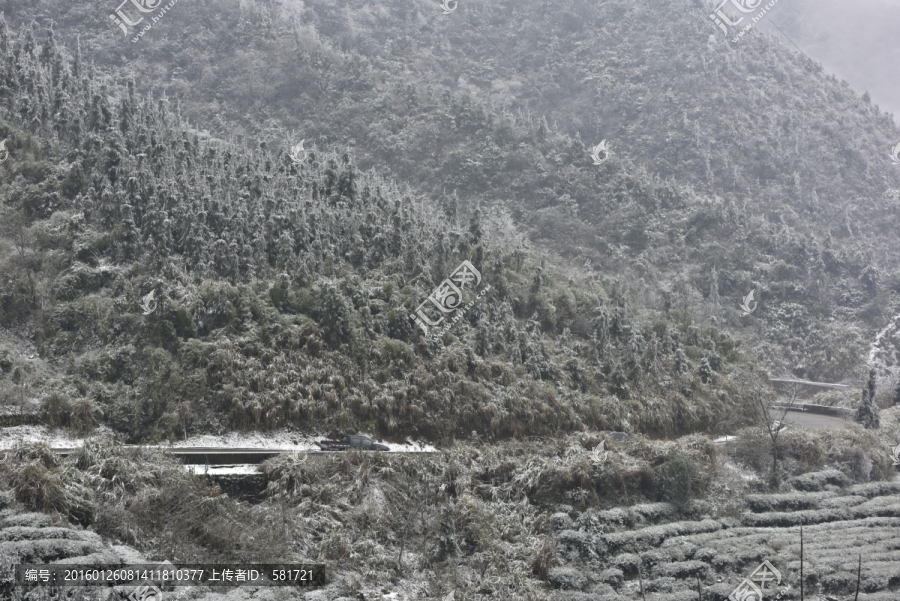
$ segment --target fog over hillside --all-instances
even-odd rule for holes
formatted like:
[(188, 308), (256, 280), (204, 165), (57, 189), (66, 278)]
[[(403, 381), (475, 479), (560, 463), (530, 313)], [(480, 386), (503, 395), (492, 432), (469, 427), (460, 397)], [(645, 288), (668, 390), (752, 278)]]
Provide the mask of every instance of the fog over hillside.
[[(0, 18), (0, 601), (489, 601), (897, 601), (900, 595), (900, 126), (896, 118), (897, 4), (745, 0), (378, 0), (3, 0)], [(158, 573), (123, 579), (136, 565), (161, 563), (205, 574), (250, 565), (263, 579), (178, 582)], [(115, 586), (50, 584), (49, 570), (112, 574)]]
[[(828, 71), (849, 82), (853, 88), (861, 93), (868, 90), (875, 102), (896, 117), (900, 116), (900, 0), (855, 0), (851, 2), (840, 0), (782, 0), (768, 18), (789, 37), (798, 47), (812, 58), (822, 63)], [(762, 29), (787, 41), (776, 28), (764, 22)]]

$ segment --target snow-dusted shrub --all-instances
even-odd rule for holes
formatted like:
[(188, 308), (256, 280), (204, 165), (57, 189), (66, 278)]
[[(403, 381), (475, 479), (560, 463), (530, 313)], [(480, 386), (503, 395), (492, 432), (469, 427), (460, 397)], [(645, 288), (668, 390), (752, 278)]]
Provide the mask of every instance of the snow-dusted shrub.
[(16, 500), (22, 503), (29, 509), (33, 510), (58, 512), (73, 521), (87, 524), (92, 521), (96, 508), (93, 491), (88, 488), (84, 474), (70, 466), (61, 465), (58, 458), (44, 443), (20, 443), (0, 461), (0, 481), (10, 488)]
[(683, 543), (682, 544), (668, 545), (642, 553), (641, 555), (644, 565), (649, 566), (654, 566), (674, 562), (685, 561), (692, 558), (697, 548), (695, 544)]
[[(836, 468), (852, 481), (861, 481), (889, 479), (893, 475), (889, 454), (885, 453), (876, 434), (856, 426), (840, 430), (826, 429), (813, 431), (804, 429), (788, 429), (779, 436), (779, 471), (797, 477), (812, 472)], [(728, 451), (737, 463), (751, 468), (761, 474), (769, 473), (772, 468), (771, 439), (758, 428), (746, 428), (737, 432), (738, 440), (729, 446)], [(805, 488), (801, 490), (822, 490), (811, 483), (812, 488)]]
[(857, 482), (865, 482), (871, 480), (889, 480), (895, 472), (891, 466), (890, 455), (885, 453), (876, 432), (868, 431), (856, 426), (843, 429), (826, 429), (814, 431), (799, 429), (789, 430), (784, 433), (784, 455), (787, 460), (785, 465), (794, 475), (829, 468), (835, 468), (841, 471), (850, 479)]
[(847, 489), (851, 494), (862, 495), (871, 498), (877, 496), (896, 494), (900, 494), (900, 480), (889, 482), (885, 481), (868, 483), (853, 485)]
[(742, 521), (745, 525), (753, 527), (784, 527), (813, 524), (849, 519), (849, 512), (833, 509), (828, 510), (820, 509), (818, 510), (808, 510), (792, 512), (774, 512), (758, 514), (751, 513), (743, 514)]
[(567, 558), (573, 555), (582, 560), (586, 560), (594, 555), (594, 547), (592, 537), (587, 533), (574, 530), (565, 530), (557, 536), (557, 548), (559, 553)]
[(850, 594), (854, 592), (858, 574), (845, 571), (838, 571), (822, 576), (821, 581), (823, 591), (827, 593), (838, 594)]
[(725, 554), (718, 554), (709, 560), (710, 565), (718, 572), (722, 572), (731, 571), (737, 563), (734, 556)]
[(717, 550), (707, 547), (701, 547), (696, 550), (693, 555), (695, 559), (709, 563), (717, 556)]
[(63, 539), (89, 541), (100, 544), (101, 540), (99, 536), (93, 532), (60, 527), (44, 527), (12, 526), (0, 530), (0, 542), (7, 542), (28, 540), (51, 539)]
[(657, 577), (665, 577), (669, 576), (674, 578), (683, 579), (700, 574), (701, 577), (705, 576), (709, 568), (703, 561), (691, 560), (689, 561), (676, 561), (660, 564), (654, 567), (653, 574)]
[(630, 508), (632, 512), (638, 516), (644, 521), (648, 523), (653, 524), (672, 519), (677, 515), (676, 507), (672, 503), (666, 502), (661, 502), (657, 503), (650, 503), (634, 505)]
[(629, 527), (633, 525), (635, 516), (628, 508), (617, 507), (609, 510), (599, 511), (597, 514), (597, 518), (602, 522), (614, 526), (627, 526)]
[(543, 541), (533, 558), (531, 564), (532, 573), (542, 580), (546, 580), (550, 570), (557, 564), (556, 549), (552, 539), (548, 538)]
[(4, 517), (2, 522), (4, 526), (20, 526), (40, 528), (50, 526), (59, 521), (59, 519), (45, 513), (27, 512)]
[(573, 522), (567, 513), (562, 512), (558, 512), (551, 515), (549, 519), (549, 524), (553, 531), (558, 532), (571, 529), (573, 526)]
[(834, 486), (843, 487), (849, 484), (847, 476), (841, 471), (834, 469), (808, 473), (791, 478), (788, 483), (797, 490), (806, 491), (821, 491), (827, 486)]
[(847, 511), (857, 518), (882, 517), (900, 517), (900, 498), (892, 497), (877, 497), (870, 500), (857, 506), (851, 508)]
[(554, 588), (566, 590), (584, 590), (589, 584), (589, 580), (587, 576), (579, 570), (565, 565), (560, 567), (554, 567), (549, 569), (547, 579), (549, 584)]
[(847, 460), (844, 463), (850, 477), (857, 482), (866, 482), (870, 480), (873, 472), (874, 464), (871, 458), (866, 452), (859, 448), (855, 447), (849, 451)]
[(0, 542), (0, 556), (17, 556), (21, 563), (45, 563), (69, 556), (78, 556), (90, 554), (98, 550), (98, 544), (92, 541), (65, 539), (40, 539), (36, 540), (27, 540)]
[(620, 586), (624, 580), (624, 573), (621, 569), (615, 568), (609, 568), (602, 571), (595, 576), (596, 580), (602, 583), (605, 583), (612, 586)]
[(548, 601), (619, 601), (619, 596), (611, 589), (607, 585), (606, 589), (597, 587), (589, 593), (577, 591), (561, 591), (553, 593), (548, 597)]
[(653, 468), (654, 485), (659, 500), (671, 502), (680, 510), (686, 508), (692, 499), (693, 491), (693, 481), (698, 477), (699, 471), (693, 460), (686, 453), (676, 452), (663, 463)]
[(639, 555), (632, 553), (623, 553), (609, 558), (609, 563), (616, 568), (620, 569), (623, 573), (629, 577), (637, 575), (639, 568), (642, 564), (642, 560)]
[(809, 494), (799, 493), (773, 494), (766, 495), (758, 494), (747, 495), (745, 501), (750, 510), (757, 513), (776, 511), (792, 511), (819, 508), (821, 501), (826, 498), (836, 496), (835, 492), (822, 492)]
[(763, 473), (771, 469), (772, 460), (771, 449), (771, 440), (761, 428), (749, 427), (736, 432), (737, 439), (727, 446), (727, 451), (738, 464), (751, 468), (759, 473)]
[(645, 579), (644, 586), (646, 592), (657, 593), (671, 593), (683, 588), (684, 588), (684, 584), (674, 577), (668, 576), (664, 576), (662, 577)]
[(621, 551), (636, 552), (644, 551), (649, 548), (658, 546), (667, 539), (672, 537), (707, 532), (713, 532), (721, 529), (721, 523), (714, 520), (703, 520), (697, 522), (685, 521), (645, 528), (637, 531), (606, 534), (600, 537), (606, 544), (610, 552), (617, 553)]
[(851, 507), (862, 503), (866, 501), (866, 497), (859, 495), (847, 495), (843, 496), (840, 496), (828, 498), (824, 498), (819, 505), (823, 509), (835, 509)]
[(350, 556), (351, 546), (347, 533), (340, 530), (332, 530), (326, 537), (319, 546), (319, 550), (321, 554), (325, 559), (338, 561)]

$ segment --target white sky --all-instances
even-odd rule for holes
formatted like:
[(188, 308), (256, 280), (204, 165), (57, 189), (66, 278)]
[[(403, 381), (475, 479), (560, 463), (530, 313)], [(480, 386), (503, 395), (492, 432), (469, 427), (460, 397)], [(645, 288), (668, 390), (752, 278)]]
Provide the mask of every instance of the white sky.
[[(868, 90), (874, 103), (882, 109), (893, 113), (895, 122), (900, 123), (900, 0), (780, 0), (766, 17), (784, 31), (803, 52), (823, 65), (827, 71), (848, 82), (852, 87), (861, 92)], [(783, 38), (769, 23), (760, 24), (761, 29)]]

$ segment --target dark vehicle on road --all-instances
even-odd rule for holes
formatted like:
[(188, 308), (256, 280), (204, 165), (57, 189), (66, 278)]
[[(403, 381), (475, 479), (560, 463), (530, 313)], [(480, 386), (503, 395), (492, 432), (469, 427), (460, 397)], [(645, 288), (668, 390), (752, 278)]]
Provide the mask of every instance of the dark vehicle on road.
[(340, 451), (350, 449), (378, 451), (389, 451), (388, 447), (384, 445), (375, 443), (370, 438), (363, 436), (346, 436), (340, 441), (323, 440), (319, 442), (320, 448), (324, 451)]

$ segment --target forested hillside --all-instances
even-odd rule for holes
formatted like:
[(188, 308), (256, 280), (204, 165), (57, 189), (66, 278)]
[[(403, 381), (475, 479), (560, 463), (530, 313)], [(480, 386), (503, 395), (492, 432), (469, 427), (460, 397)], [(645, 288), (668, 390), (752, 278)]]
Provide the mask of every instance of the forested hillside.
[[(498, 437), (586, 425), (667, 433), (711, 427), (732, 410), (729, 388), (739, 339), (772, 371), (830, 380), (857, 377), (870, 340), (896, 307), (900, 179), (886, 154), (896, 129), (890, 117), (784, 48), (754, 36), (730, 47), (706, 21), (707, 6), (683, 1), (650, 8), (627, 2), (465, 5), (445, 16), (436, 5), (395, 2), (378, 5), (183, 3), (134, 45), (89, 3), (9, 4), (9, 20), (54, 15), (55, 36), (34, 25), (4, 37), (5, 131), (12, 156), (3, 166), (7, 237), (3, 318), (6, 324), (30, 323), (42, 356), (53, 357), (53, 377), (34, 376), (50, 407), (75, 405), (87, 424), (98, 418), (134, 436), (171, 436), (200, 427), (276, 427), (285, 423), (374, 428), (390, 435), (466, 435), (481, 424)], [(492, 288), (440, 344), (423, 343), (408, 315), (464, 258), (473, 261)], [(611, 159), (594, 167), (586, 150), (602, 138), (611, 141)], [(739, 317), (740, 299), (755, 287), (762, 302), (751, 317)], [(161, 308), (146, 318), (139, 313), (140, 298), (155, 289)], [(286, 154), (301, 137), (313, 151), (299, 167)]]
[[(900, 301), (900, 172), (888, 154), (900, 139), (894, 119), (807, 60), (754, 31), (733, 44), (707, 18), (714, 5), (699, 0), (637, 1), (384, 2), (209, 0), (177, 2), (153, 23), (154, 0), (133, 0), (124, 11), (147, 14), (144, 36), (111, 18), (117, 3), (6, 0), (0, 19), (0, 428), (0, 598), (23, 599), (6, 568), (22, 561), (135, 563), (136, 549), (155, 561), (319, 562), (328, 568), (329, 585), (301, 595), (306, 599), (580, 601), (713, 599), (721, 601), (765, 558), (778, 564), (793, 600), (804, 577), (808, 594), (848, 595), (861, 583), (864, 601), (894, 600), (900, 571), (890, 539), (900, 517), (894, 466), (900, 411), (874, 375), (861, 394), (868, 430), (829, 414), (818, 432), (770, 413), (772, 375), (860, 384), (876, 332), (882, 332), (871, 356), (892, 368)], [(410, 439), (431, 445), (435, 453), (281, 453), (251, 477), (267, 487), (247, 503), (158, 450), (120, 444), (200, 439), (202, 433), (275, 441), (356, 432), (398, 443)], [(62, 459), (50, 446), (58, 433), (58, 425), (82, 447)], [(861, 391), (826, 393), (827, 402), (856, 406)], [(808, 526), (805, 558), (796, 526)], [(196, 586), (190, 598), (221, 598)], [(252, 588), (229, 593), (235, 600), (257, 595)], [(864, 567), (847, 550), (867, 550)], [(16, 440), (38, 431), (40, 442)], [(278, 598), (271, 588), (254, 599)]]
[[(716, 375), (738, 359), (736, 344), (713, 328), (651, 314), (640, 316), (618, 288), (607, 291), (583, 275), (542, 268), (540, 257), (515, 245), (515, 229), (500, 213), (475, 211), (466, 222), (451, 210), (443, 213), (373, 172), (359, 172), (348, 154), (312, 153), (297, 166), (281, 150), (220, 144), (193, 133), (170, 102), (139, 97), (132, 82), (121, 86), (84, 66), (78, 54), (69, 62), (51, 36), (38, 41), (30, 28), (18, 35), (2, 32), (8, 160), (4, 165), (4, 282), (2, 320), (10, 327), (32, 333), (54, 376), (10, 362), (11, 381), (42, 397), (48, 419), (87, 429), (99, 420), (137, 440), (186, 435), (197, 428), (367, 428), (385, 435), (446, 439), (476, 431), (493, 438), (590, 428), (634, 429), (662, 434), (712, 427), (737, 404)], [(432, 285), (466, 259), (479, 266), (492, 288), (441, 341), (426, 342), (408, 316)], [(141, 299), (153, 290), (158, 308), (143, 316)]]
[[(706, 4), (681, 0), (652, 6), (622, 1), (599, 4), (522, 2), (466, 3), (445, 16), (436, 4), (396, 1), (374, 5), (289, 1), (278, 6), (213, 2), (182, 4), (135, 45), (106, 21), (106, 13), (87, 3), (42, 2), (43, 11), (12, 2), (8, 14), (21, 20), (51, 14), (71, 48), (79, 34), (85, 54), (123, 82), (134, 75), (143, 90), (179, 99), (184, 115), (219, 136), (255, 149), (262, 141), (280, 150), (305, 138), (308, 146), (349, 152), (356, 165), (405, 181), (429, 203), (468, 218), (476, 206), (504, 208), (536, 240), (599, 281), (646, 309), (678, 308), (741, 332), (772, 369), (815, 379), (855, 378), (872, 336), (895, 311), (900, 280), (895, 232), (900, 224), (900, 180), (887, 155), (900, 136), (891, 117), (791, 50), (753, 34), (733, 45), (708, 21)], [(750, 319), (738, 319), (739, 300), (755, 287), (762, 303)], [(608, 138), (612, 158), (599, 168), (591, 164), (587, 149)]]

